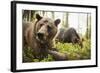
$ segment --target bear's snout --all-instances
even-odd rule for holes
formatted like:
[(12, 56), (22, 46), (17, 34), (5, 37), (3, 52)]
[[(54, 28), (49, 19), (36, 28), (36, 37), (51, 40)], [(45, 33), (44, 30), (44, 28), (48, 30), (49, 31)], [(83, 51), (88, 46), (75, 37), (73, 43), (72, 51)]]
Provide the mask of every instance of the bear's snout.
[(39, 32), (38, 31), (37, 36), (41, 41), (44, 37), (44, 34)]
[(36, 39), (41, 43), (45, 43), (46, 41), (46, 37), (45, 33), (41, 32), (37, 32), (37, 34)]

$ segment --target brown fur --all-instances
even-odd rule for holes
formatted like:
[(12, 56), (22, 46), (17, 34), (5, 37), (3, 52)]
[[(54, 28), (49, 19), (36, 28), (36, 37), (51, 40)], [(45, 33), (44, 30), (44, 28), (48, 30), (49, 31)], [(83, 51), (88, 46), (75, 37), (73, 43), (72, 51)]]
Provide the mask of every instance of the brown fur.
[(61, 61), (68, 60), (67, 54), (58, 52), (56, 51), (48, 50), (48, 53), (53, 56), (53, 58), (57, 61)]
[[(33, 52), (34, 58), (42, 59), (47, 56), (47, 49), (52, 49), (53, 45), (53, 41), (52, 41), (57, 32), (57, 26), (60, 22), (60, 20), (59, 19), (54, 21), (55, 20), (49, 19), (51, 18), (47, 18), (41, 17), (41, 16), (37, 14), (36, 16), (37, 20), (37, 21), (33, 23), (34, 22), (23, 22), (23, 43), (24, 41), (23, 46), (25, 47), (26, 46), (32, 48)], [(39, 36), (36, 35), (39, 33), (41, 33), (45, 36), (41, 37), (44, 39), (40, 39)], [(49, 31), (48, 29), (49, 27)]]

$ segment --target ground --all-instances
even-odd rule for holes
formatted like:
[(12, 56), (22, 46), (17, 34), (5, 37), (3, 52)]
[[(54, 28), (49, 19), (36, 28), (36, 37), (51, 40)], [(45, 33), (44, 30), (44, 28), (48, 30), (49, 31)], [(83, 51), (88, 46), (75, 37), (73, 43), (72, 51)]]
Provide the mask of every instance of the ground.
[[(64, 53), (67, 55), (69, 61), (70, 60), (84, 60), (92, 58), (91, 57), (91, 43), (89, 42), (92, 42), (88, 39), (89, 40), (85, 40), (83, 43), (83, 48), (81, 48), (78, 44), (66, 43), (59, 43), (61, 42), (56, 43), (54, 47), (57, 48), (58, 48), (59, 52)], [(32, 49), (31, 48), (27, 48), (23, 53), (23, 59), (24, 61), (22, 62), (43, 62), (54, 61), (54, 60), (51, 55), (48, 55), (48, 57), (43, 59), (44, 60), (39, 61), (38, 59), (34, 59), (32, 55)]]

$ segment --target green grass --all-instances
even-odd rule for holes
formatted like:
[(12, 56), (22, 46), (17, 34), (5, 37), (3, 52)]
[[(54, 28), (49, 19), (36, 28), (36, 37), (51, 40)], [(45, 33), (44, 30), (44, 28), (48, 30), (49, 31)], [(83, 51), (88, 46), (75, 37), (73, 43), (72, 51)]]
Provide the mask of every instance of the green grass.
[(61, 43), (59, 42), (54, 46), (59, 49), (60, 52), (65, 53), (68, 55), (68, 60), (78, 60), (82, 59), (80, 60), (85, 59), (90, 59), (91, 57), (91, 49), (90, 42), (91, 41), (87, 40), (83, 42), (83, 48), (81, 48), (78, 44), (74, 44), (74, 45), (71, 43)]
[[(88, 40), (85, 40), (83, 43), (83, 48), (81, 48), (78, 44), (74, 44), (74, 45), (71, 43), (61, 43), (59, 42), (54, 45), (54, 47), (58, 49), (58, 51), (62, 53), (66, 53), (68, 57), (68, 60), (81, 60), (90, 59), (91, 57), (91, 43), (90, 42), (92, 41)], [(30, 48), (28, 48), (24, 50), (23, 53), (23, 62), (43, 62), (54, 61), (54, 60), (51, 55), (48, 54), (48, 57), (43, 59), (44, 60), (39, 61), (38, 59), (34, 59), (33, 55), (32, 54), (32, 49)]]

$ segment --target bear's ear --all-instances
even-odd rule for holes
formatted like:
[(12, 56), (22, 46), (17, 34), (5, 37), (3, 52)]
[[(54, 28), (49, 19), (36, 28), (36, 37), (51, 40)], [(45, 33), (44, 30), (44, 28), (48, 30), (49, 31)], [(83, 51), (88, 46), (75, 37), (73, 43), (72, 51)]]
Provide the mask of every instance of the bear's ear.
[(60, 19), (56, 19), (54, 22), (57, 27), (58, 25), (61, 21)]
[(37, 20), (39, 20), (43, 18), (38, 14), (36, 14), (36, 16)]

